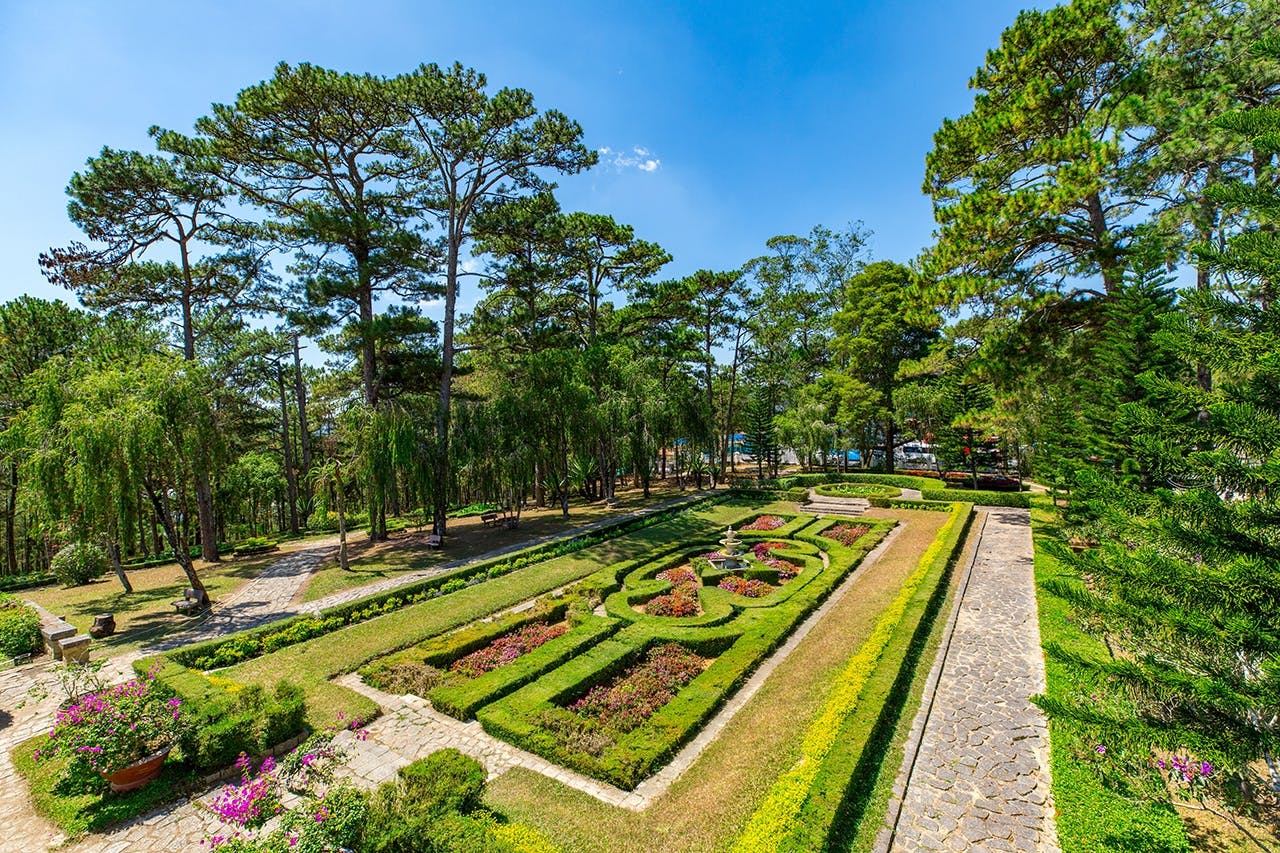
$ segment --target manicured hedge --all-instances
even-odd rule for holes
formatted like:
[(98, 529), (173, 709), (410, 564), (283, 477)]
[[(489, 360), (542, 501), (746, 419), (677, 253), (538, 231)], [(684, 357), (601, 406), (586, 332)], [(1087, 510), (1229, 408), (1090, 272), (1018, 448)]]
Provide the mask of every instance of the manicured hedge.
[(545, 560), (574, 552), (614, 537), (659, 523), (700, 505), (725, 500), (727, 496), (707, 496), (659, 513), (619, 522), (603, 529), (562, 541), (534, 547), (514, 554), (474, 563), (395, 589), (323, 610), (319, 615), (303, 615), (207, 642), (192, 645), (169, 653), (170, 658), (184, 665), (204, 669), (229, 666), (333, 631), (433, 597), (437, 597)]
[(766, 850), (797, 849), (790, 839), (795, 833), (810, 831), (797, 822), (807, 800), (816, 793), (814, 786), (825, 763), (832, 754), (846, 720), (858, 709), (863, 690), (904, 618), (909, 604), (929, 576), (940, 572), (950, 560), (961, 539), (970, 508), (962, 505), (957, 507), (920, 559), (898, 594), (882, 614), (868, 639), (846, 665), (839, 677), (835, 689), (808, 730), (801, 746), (801, 757), (789, 770), (780, 776), (750, 819), (733, 850), (744, 853)]
[(472, 718), (476, 709), (508, 694), (609, 636), (623, 625), (620, 621), (588, 615), (569, 614), (569, 610), (581, 597), (575, 595), (549, 598), (529, 609), (487, 622), (477, 623), (385, 657), (363, 667), (359, 672), (366, 678), (375, 678), (380, 673), (402, 662), (419, 662), (445, 670), (455, 661), (488, 645), (503, 635), (539, 621), (554, 623), (569, 617), (577, 623), (566, 633), (492, 671), (458, 684), (441, 685), (431, 690), (427, 695), (435, 709), (464, 720)]
[(268, 692), (257, 686), (246, 686), (218, 677), (207, 677), (161, 657), (136, 661), (133, 668), (140, 674), (153, 673), (161, 690), (180, 699), (184, 718), (190, 722), (178, 743), (184, 761), (194, 769), (205, 772), (224, 768), (232, 764), (242, 752), (251, 755), (261, 755), (304, 732), (306, 707), (301, 689), (285, 681), (277, 683), (273, 691)]
[(814, 486), (814, 491), (820, 495), (830, 497), (886, 497), (897, 497), (901, 495), (901, 489), (890, 485), (875, 483), (827, 483)]
[(41, 639), (40, 634), (40, 615), (35, 609), (13, 595), (0, 592), (0, 657), (12, 658), (31, 653), (39, 647)]
[(912, 476), (854, 472), (856, 473), (803, 474), (782, 478), (776, 482), (780, 488), (789, 488), (795, 486), (814, 486), (826, 483), (865, 483), (886, 485), (898, 488), (907, 488), (921, 490), (940, 487), (939, 481), (932, 478)]
[[(838, 584), (893, 525), (874, 521), (871, 530), (851, 548), (798, 531), (793, 538), (819, 545), (829, 553), (830, 568), (814, 571), (817, 558), (800, 554), (788, 555), (806, 569), (794, 580), (762, 599), (743, 599), (722, 590), (704, 587), (701, 594), (708, 610), (723, 603), (735, 614), (732, 621), (716, 625), (699, 624), (698, 619), (666, 619), (629, 612), (633, 624), (580, 656), (508, 696), (477, 711), (477, 717), (488, 732), (556, 762), (630, 790), (673, 756), (751, 673)], [(544, 725), (544, 715), (564, 714), (563, 707), (635, 664), (655, 644), (675, 641), (705, 656), (715, 656), (714, 662), (638, 728), (621, 735), (598, 756), (573, 747)], [(631, 594), (630, 584), (643, 582), (670, 562), (687, 559), (687, 553), (662, 555), (627, 575), (628, 589), (609, 598), (611, 604)], [(780, 530), (759, 534), (761, 539), (785, 539)], [(802, 517), (798, 526), (831, 524)]]
[(947, 488), (943, 489), (935, 487), (921, 490), (922, 498), (926, 500), (941, 501), (962, 501), (978, 505), (1017, 508), (1030, 508), (1030, 493), (1020, 492), (1007, 492), (972, 490), (963, 488)]
[(25, 574), (0, 577), (0, 592), (11, 591), (16, 591), (48, 585), (56, 582), (56, 577), (50, 573), (39, 573), (35, 574)]
[(872, 507), (888, 509), (890, 508), (950, 512), (954, 506), (954, 502), (950, 500), (944, 501), (931, 500), (927, 501), (921, 500), (920, 501), (898, 498), (873, 498), (867, 499)]

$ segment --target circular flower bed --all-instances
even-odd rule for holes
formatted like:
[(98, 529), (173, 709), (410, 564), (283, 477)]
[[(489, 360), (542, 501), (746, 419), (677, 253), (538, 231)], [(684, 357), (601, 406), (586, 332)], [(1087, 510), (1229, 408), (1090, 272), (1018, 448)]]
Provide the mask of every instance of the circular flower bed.
[(901, 489), (889, 485), (869, 483), (832, 483), (815, 486), (814, 490), (818, 495), (841, 498), (848, 497), (897, 497), (901, 495)]

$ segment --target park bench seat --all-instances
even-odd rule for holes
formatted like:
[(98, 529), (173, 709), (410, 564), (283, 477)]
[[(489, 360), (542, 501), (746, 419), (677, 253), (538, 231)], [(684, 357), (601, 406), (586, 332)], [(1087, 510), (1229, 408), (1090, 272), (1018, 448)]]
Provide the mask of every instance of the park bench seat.
[(499, 522), (499, 515), (495, 512), (486, 512), (481, 515), (481, 520), (484, 527), (495, 527)]
[(183, 598), (172, 602), (176, 612), (185, 613), (189, 615), (202, 612), (210, 607), (206, 591), (187, 587), (184, 591)]
[(430, 547), (439, 548), (443, 544), (440, 536), (436, 534), (430, 534), (425, 537), (425, 546)]

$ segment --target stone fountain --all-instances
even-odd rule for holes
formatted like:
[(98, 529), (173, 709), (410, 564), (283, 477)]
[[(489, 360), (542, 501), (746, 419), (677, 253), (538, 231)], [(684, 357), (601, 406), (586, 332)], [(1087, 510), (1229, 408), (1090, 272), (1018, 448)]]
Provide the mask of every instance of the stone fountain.
[(731, 571), (745, 568), (747, 564), (742, 544), (730, 525), (724, 539), (720, 540), (722, 547), (717, 556), (709, 558), (711, 562), (719, 568)]

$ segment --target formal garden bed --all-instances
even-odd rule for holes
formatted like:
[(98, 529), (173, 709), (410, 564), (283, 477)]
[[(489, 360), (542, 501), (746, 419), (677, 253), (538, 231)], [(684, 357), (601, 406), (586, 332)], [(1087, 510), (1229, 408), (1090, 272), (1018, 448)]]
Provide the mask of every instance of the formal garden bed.
[(842, 498), (899, 497), (901, 493), (901, 488), (889, 485), (873, 483), (829, 483), (814, 486), (813, 491), (820, 496)]

